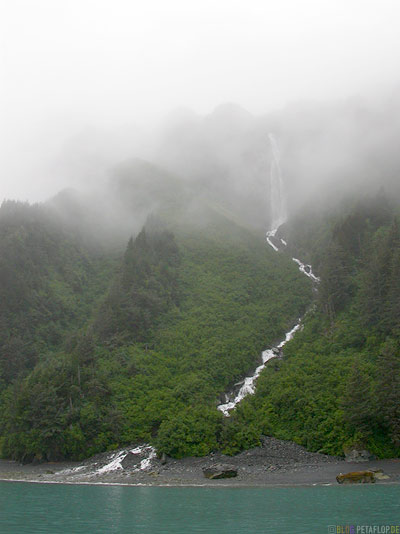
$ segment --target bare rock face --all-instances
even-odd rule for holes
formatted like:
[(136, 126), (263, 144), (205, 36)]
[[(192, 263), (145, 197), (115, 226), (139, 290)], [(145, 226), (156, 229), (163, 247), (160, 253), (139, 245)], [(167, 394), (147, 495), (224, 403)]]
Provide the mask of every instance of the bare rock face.
[(356, 472), (352, 472), (344, 474), (340, 473), (336, 478), (337, 482), (340, 484), (346, 484), (369, 483), (375, 483), (376, 479), (374, 471), (358, 471)]
[(210, 466), (203, 468), (203, 473), (205, 477), (209, 479), (214, 479), (231, 478), (237, 476), (237, 468), (234, 466), (226, 464), (214, 464)]

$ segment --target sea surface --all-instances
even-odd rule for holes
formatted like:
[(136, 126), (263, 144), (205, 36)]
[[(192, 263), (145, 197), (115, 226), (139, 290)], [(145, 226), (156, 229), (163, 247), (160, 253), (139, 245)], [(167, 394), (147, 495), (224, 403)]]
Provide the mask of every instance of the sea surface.
[(139, 487), (49, 484), (0, 482), (0, 532), (7, 534), (65, 533), (100, 534), (120, 533), (127, 534), (153, 534), (225, 533), (230, 534), (291, 533), (366, 534), (375, 534), (384, 530), (357, 530), (357, 527), (381, 527), (400, 525), (400, 485), (328, 486), (273, 488)]

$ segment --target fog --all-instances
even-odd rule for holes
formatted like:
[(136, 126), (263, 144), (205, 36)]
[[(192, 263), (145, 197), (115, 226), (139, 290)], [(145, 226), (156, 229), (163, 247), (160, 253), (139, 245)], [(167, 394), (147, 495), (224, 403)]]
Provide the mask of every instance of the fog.
[[(69, 186), (105, 201), (110, 198), (110, 181), (136, 157), (156, 165), (155, 176), (169, 176), (166, 183), (192, 184), (189, 195), (205, 195), (233, 210), (243, 210), (248, 224), (267, 224), (265, 216), (259, 217), (268, 204), (269, 132), (274, 132), (282, 153), (282, 163), (291, 210), (307, 203), (316, 190), (330, 191), (339, 187), (370, 189), (382, 183), (395, 190), (398, 184), (400, 117), (399, 65), (400, 35), (400, 4), (396, 1), (328, 0), (234, 1), (150, 0), (146, 2), (115, 0), (2, 0), (0, 16), (1, 53), (0, 197), (42, 202)], [(133, 163), (136, 184), (153, 179), (142, 164)]]

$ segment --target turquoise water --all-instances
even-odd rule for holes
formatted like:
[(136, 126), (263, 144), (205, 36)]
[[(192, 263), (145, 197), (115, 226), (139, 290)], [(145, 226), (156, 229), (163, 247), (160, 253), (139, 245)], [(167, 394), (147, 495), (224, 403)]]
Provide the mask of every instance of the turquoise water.
[(63, 533), (68, 534), (108, 534), (113, 533), (134, 534), (243, 533), (247, 534), (276, 533), (329, 533), (328, 527), (336, 527), (340, 525), (400, 525), (400, 486), (367, 486), (345, 487), (341, 486), (321, 487), (260, 488), (175, 488), (36, 484), (2, 482), (0, 486), (0, 533), (12, 534)]

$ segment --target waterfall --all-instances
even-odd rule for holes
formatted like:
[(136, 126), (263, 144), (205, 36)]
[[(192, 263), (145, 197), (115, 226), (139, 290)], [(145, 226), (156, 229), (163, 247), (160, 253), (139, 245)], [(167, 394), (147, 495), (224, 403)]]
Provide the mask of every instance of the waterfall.
[(301, 320), (299, 317), (298, 321), (290, 331), (286, 333), (284, 339), (278, 344), (270, 349), (264, 350), (261, 355), (262, 360), (262, 364), (257, 367), (253, 374), (245, 378), (240, 384), (242, 384), (236, 395), (232, 395), (231, 399), (229, 395), (226, 395), (226, 402), (217, 406), (217, 409), (221, 411), (226, 417), (230, 416), (230, 411), (235, 408), (237, 404), (241, 402), (247, 395), (251, 395), (255, 393), (255, 383), (263, 369), (265, 368), (267, 363), (270, 359), (282, 356), (282, 350), (285, 344), (292, 339), (296, 331), (301, 328)]
[(271, 223), (270, 225), (271, 231), (277, 230), (281, 224), (285, 222), (287, 218), (287, 211), (286, 198), (280, 163), (280, 152), (275, 138), (272, 133), (268, 133), (268, 137), (272, 155), (272, 158), (270, 166), (270, 196), (271, 218)]
[[(280, 152), (275, 138), (272, 133), (268, 133), (268, 138), (272, 155), (269, 174), (270, 188), (270, 213), (271, 215), (270, 230), (266, 232), (266, 241), (275, 251), (279, 250), (273, 239), (280, 225), (284, 223), (287, 219), (287, 211), (286, 198), (280, 163)], [(282, 244), (286, 247), (286, 242), (281, 240)]]
[[(272, 154), (272, 159), (270, 167), (270, 195), (271, 217), (271, 229), (266, 232), (266, 242), (277, 252), (287, 246), (287, 242), (282, 238), (278, 239), (275, 237), (279, 226), (287, 221), (287, 210), (285, 193), (280, 164), (280, 156), (279, 149), (273, 134), (269, 133), (268, 136)], [(257, 379), (269, 360), (283, 355), (282, 350), (285, 344), (292, 339), (295, 334), (302, 326), (300, 317), (295, 325), (286, 333), (284, 338), (274, 347), (264, 350), (261, 355), (262, 362), (251, 375), (246, 377), (234, 386), (241, 386), (239, 390), (235, 390), (225, 395), (225, 402), (216, 406), (226, 417), (230, 417), (230, 411), (234, 409), (247, 395), (251, 395), (255, 393), (256, 383)], [(293, 257), (292, 260), (297, 264), (300, 271), (313, 281), (315, 289), (320, 280), (313, 272), (311, 265), (302, 263), (299, 259)]]

